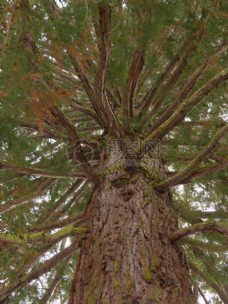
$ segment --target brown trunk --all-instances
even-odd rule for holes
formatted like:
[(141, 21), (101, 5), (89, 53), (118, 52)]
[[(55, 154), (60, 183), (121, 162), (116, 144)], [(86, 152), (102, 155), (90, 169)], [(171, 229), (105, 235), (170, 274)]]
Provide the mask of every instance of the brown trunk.
[(107, 173), (102, 184), (95, 190), (86, 212), (85, 220), (90, 232), (89, 236), (82, 240), (80, 254), (70, 303), (75, 304), (156, 304), (176, 303), (185, 304), (196, 303), (189, 280), (189, 271), (183, 251), (177, 245), (170, 242), (168, 238), (170, 234), (177, 229), (177, 221), (173, 215), (170, 191), (160, 193), (153, 190), (154, 179), (161, 178), (162, 174), (155, 170), (152, 175), (146, 177), (143, 170), (139, 169), (133, 174), (118, 170)]

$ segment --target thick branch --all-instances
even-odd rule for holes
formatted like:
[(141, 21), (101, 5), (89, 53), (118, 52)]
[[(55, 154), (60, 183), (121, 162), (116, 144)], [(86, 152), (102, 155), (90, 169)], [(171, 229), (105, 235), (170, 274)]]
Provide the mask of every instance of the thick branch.
[(100, 50), (99, 63), (96, 78), (95, 93), (96, 91), (96, 103), (99, 108), (99, 112), (105, 128), (112, 134), (118, 138), (123, 137), (124, 133), (115, 115), (107, 98), (106, 93), (105, 83), (108, 63), (110, 51), (111, 15), (110, 6), (106, 3), (99, 3), (98, 8), (99, 6), (99, 28), (97, 33), (100, 37), (99, 52)]
[(42, 231), (38, 233), (22, 233), (18, 235), (16, 234), (12, 234), (8, 233), (0, 234), (0, 243), (8, 246), (21, 247), (27, 247), (32, 244), (38, 242), (44, 244), (51, 244), (56, 243), (65, 238), (65, 237), (72, 236), (79, 234), (85, 234), (88, 232), (86, 228), (82, 227), (74, 227), (74, 226), (70, 224), (57, 232), (53, 234), (51, 234), (47, 232)]
[(99, 24), (100, 22), (99, 30), (101, 42), (100, 45), (100, 53), (99, 64), (96, 79), (96, 92), (97, 94), (101, 99), (104, 94), (105, 88), (105, 80), (110, 51), (110, 39), (111, 23), (111, 19), (110, 8), (108, 4), (100, 3), (99, 6), (99, 19), (100, 17)]
[(219, 223), (215, 221), (214, 222), (208, 221), (206, 222), (205, 222), (193, 225), (186, 228), (183, 228), (176, 231), (171, 235), (169, 239), (173, 242), (179, 240), (184, 237), (187, 236), (200, 232), (207, 231), (215, 231), (220, 233), (226, 236), (228, 236), (228, 228), (227, 223)]
[[(80, 55), (77, 50), (74, 46), (67, 47), (67, 52), (72, 62), (75, 71), (94, 109), (100, 124), (102, 125), (104, 129), (109, 130), (110, 134), (114, 135), (116, 138), (120, 138), (124, 136), (124, 133), (117, 119), (114, 114), (110, 105), (104, 93), (104, 82), (105, 78), (108, 59), (109, 45), (110, 41), (109, 40), (110, 15), (109, 6), (106, 4), (100, 4), (100, 22), (102, 34), (102, 46), (100, 50), (101, 54), (100, 63), (98, 70), (99, 75), (102, 78), (97, 78), (98, 84), (96, 94), (90, 83), (88, 76), (85, 71), (85, 67), (80, 59)], [(50, 18), (54, 25), (54, 22), (57, 16), (53, 10), (49, 10)], [(99, 85), (103, 88), (98, 88)]]
[(76, 54), (75, 55), (75, 51), (73, 52), (68, 50), (69, 57), (70, 57), (74, 66), (74, 68), (88, 96), (91, 103), (91, 104), (100, 120), (100, 124), (106, 129), (108, 128), (107, 121), (104, 110), (102, 104), (101, 100), (96, 96), (94, 91), (91, 85), (90, 84), (88, 79), (82, 68), (81, 64), (80, 64)]
[(0, 234), (0, 247), (1, 249), (2, 245), (5, 247), (11, 246), (16, 247), (26, 247), (26, 242), (24, 240), (17, 236), (6, 234)]

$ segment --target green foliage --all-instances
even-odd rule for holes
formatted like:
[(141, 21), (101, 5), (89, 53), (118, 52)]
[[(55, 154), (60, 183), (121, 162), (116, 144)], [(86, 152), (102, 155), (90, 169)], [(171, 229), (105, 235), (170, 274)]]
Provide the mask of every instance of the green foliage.
[[(104, 128), (101, 114), (96, 107), (100, 101), (97, 97), (94, 105), (88, 86), (95, 92), (101, 77), (97, 68), (106, 61), (101, 55), (102, 41), (110, 35), (107, 65), (104, 93), (113, 116), (131, 139), (145, 139), (150, 133), (150, 129), (173, 103), (205, 58), (211, 57), (207, 67), (186, 96), (191, 98), (195, 92), (205, 85), (227, 65), (227, 49), (214, 57), (215, 49), (224, 42), (227, 29), (227, 1), (195, 0), (125, 0), (100, 1), (109, 5), (111, 17), (110, 32), (104, 34), (104, 28), (99, 32), (99, 1), (12, 0), (1, 0), (0, 8), (0, 229), (0, 234), (55, 233), (69, 224), (81, 227), (81, 218), (74, 220), (75, 216), (85, 212), (93, 191), (93, 183), (89, 178), (84, 182), (83, 167), (74, 154), (76, 141), (69, 124), (81, 139), (98, 143), (102, 160), (110, 140), (115, 137), (111, 132), (114, 127), (110, 120)], [(187, 112), (186, 117), (162, 137), (160, 156), (164, 163), (168, 177), (183, 170), (190, 161), (206, 148), (217, 131), (224, 126), (227, 116), (227, 84), (222, 82), (201, 97), (199, 102)], [(173, 189), (175, 215), (178, 219), (180, 228), (210, 219), (227, 222), (228, 171), (222, 167), (210, 174), (187, 180)], [(228, 282), (227, 267), (224, 262), (226, 255), (227, 237), (216, 232), (208, 231), (196, 234), (178, 243), (185, 249), (188, 260), (206, 276), (206, 281), (198, 275), (192, 273), (192, 279), (206, 294), (209, 290), (213, 303), (220, 303), (213, 284), (225, 293)], [(52, 243), (38, 242), (23, 248), (16, 244), (6, 244), (0, 239), (0, 283), (3, 293), (16, 281), (20, 281), (25, 273), (30, 273), (75, 240), (69, 231), (69, 235)], [(78, 255), (76, 252), (70, 259), (61, 261), (46, 273), (10, 293), (6, 303), (39, 303), (59, 269), (63, 272), (50, 299), (50, 303), (67, 303)], [(223, 137), (214, 152), (207, 157), (192, 171), (196, 174), (221, 163), (227, 154), (227, 138)], [(135, 90), (130, 99), (133, 104), (133, 117), (123, 114), (123, 96), (126, 89), (132, 90), (136, 78)], [(129, 71), (136, 50), (142, 50), (144, 63), (142, 71)], [(91, 162), (90, 170), (96, 172), (100, 160), (92, 155), (96, 161)], [(156, 92), (148, 107), (143, 107), (153, 88)], [(150, 269), (145, 269), (145, 278), (149, 283), (154, 278)], [(64, 124), (54, 112), (56, 106), (65, 116)], [(173, 62), (173, 68), (164, 76), (167, 66)], [(171, 114), (176, 111), (176, 104)]]

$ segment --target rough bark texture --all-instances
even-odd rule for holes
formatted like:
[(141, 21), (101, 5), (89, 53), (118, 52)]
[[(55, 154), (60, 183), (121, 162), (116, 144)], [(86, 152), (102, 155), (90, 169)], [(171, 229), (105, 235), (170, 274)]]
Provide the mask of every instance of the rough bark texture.
[(110, 168), (110, 163), (106, 162), (106, 166), (103, 171), (105, 176), (102, 183), (94, 192), (86, 212), (85, 220), (90, 231), (90, 235), (82, 240), (80, 254), (70, 303), (77, 304), (146, 304), (163, 303), (188, 304), (196, 302), (189, 280), (189, 271), (184, 254), (176, 244), (172, 244), (168, 238), (177, 228), (177, 223), (172, 208), (171, 196), (168, 190), (161, 193), (157, 192), (152, 188), (156, 179), (163, 179), (163, 171), (158, 159), (150, 175), (140, 167), (132, 173), (126, 170)]

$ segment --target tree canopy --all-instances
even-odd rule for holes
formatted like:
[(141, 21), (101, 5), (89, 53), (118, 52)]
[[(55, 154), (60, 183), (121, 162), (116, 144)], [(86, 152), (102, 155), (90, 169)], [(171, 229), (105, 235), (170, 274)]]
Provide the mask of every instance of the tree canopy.
[(192, 283), (205, 303), (228, 303), (227, 250), (228, 233), (227, 218), (227, 134), (227, 86), (228, 71), (226, 67), (228, 43), (226, 39), (228, 3), (222, 0), (111, 0), (61, 0), (1, 0), (0, 5), (0, 234), (0, 303), (67, 303), (78, 255), (79, 239), (89, 233), (83, 223), (83, 215), (91, 193), (101, 177), (96, 170), (102, 156), (102, 152), (111, 140), (136, 140), (144, 146), (149, 141), (159, 143), (159, 154), (165, 165), (167, 178), (155, 184), (157, 192), (171, 186), (180, 229), (171, 236), (171, 240), (179, 243), (185, 250), (191, 270)]

